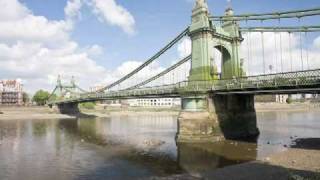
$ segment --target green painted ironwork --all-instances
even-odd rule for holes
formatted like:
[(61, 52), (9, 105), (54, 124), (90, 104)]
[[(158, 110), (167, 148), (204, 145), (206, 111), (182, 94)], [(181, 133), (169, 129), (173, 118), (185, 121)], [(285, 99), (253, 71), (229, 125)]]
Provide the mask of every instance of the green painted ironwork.
[(313, 9), (308, 9), (292, 11), (276, 12), (270, 13), (254, 14), (250, 14), (234, 15), (230, 18), (225, 16), (212, 16), (211, 15), (210, 20), (215, 21), (249, 21), (247, 20), (261, 21), (277, 19), (296, 18), (300, 18), (312, 16), (320, 15), (320, 8), (311, 8)]
[(69, 93), (70, 97), (71, 98), (75, 98), (80, 96), (78, 95), (82, 93), (86, 93), (88, 92), (78, 86), (75, 81), (74, 77), (73, 76), (69, 84), (63, 84), (61, 78), (61, 76), (59, 75), (57, 80), (57, 84), (53, 91), (51, 93), (49, 97), (49, 101), (54, 101), (55, 99), (54, 100), (52, 99), (54, 96), (55, 94), (55, 98), (59, 99), (60, 100), (64, 100), (67, 93)]
[(131, 90), (125, 90), (102, 93), (88, 93), (80, 94), (76, 97), (65, 100), (48, 102), (51, 104), (55, 104), (76, 102), (97, 101), (97, 100), (128, 99), (142, 97), (146, 98), (151, 97), (179, 97), (183, 94), (191, 94), (193, 93), (198, 94), (212, 92), (217, 93), (226, 92), (224, 93), (237, 92), (249, 92), (254, 93), (260, 90), (269, 90), (273, 91), (277, 90), (295, 88), (298, 90), (303, 88), (310, 89), (318, 88), (317, 92), (320, 91), (320, 69), (304, 71), (282, 73), (265, 75), (253, 76), (230, 79), (211, 81), (185, 81), (174, 84), (162, 86), (140, 88)]
[(99, 92), (104, 91), (111, 88), (116, 86), (136, 74), (144, 68), (150, 64), (155, 60), (161, 56), (163, 54), (169, 49), (172, 47), (179, 41), (188, 34), (189, 30), (189, 27), (187, 28), (175, 38), (170, 42), (163, 48), (153, 56), (145, 62), (140, 66), (122, 78), (111, 84), (99, 90)]
[[(239, 29), (239, 25), (235, 22), (225, 22), (220, 26), (215, 26), (209, 19), (210, 15), (206, 1), (201, 3), (197, 3), (192, 13), (192, 23), (190, 27), (190, 31), (189, 35), (192, 41), (192, 63), (189, 80), (191, 81), (204, 80), (211, 80), (213, 81), (219, 79), (216, 63), (213, 52), (214, 48), (218, 49), (221, 53), (223, 58), (222, 61), (222, 68), (221, 77), (224, 78), (240, 77), (243, 71), (240, 66), (239, 49), (242, 40), (241, 35)], [(233, 15), (233, 11), (230, 9), (226, 10), (226, 15), (230, 17)]]
[(166, 69), (158, 74), (140, 83), (136, 85), (126, 89), (126, 90), (130, 90), (138, 88), (148, 84), (149, 83), (155, 80), (160, 78), (161, 77), (162, 77), (178, 67), (184, 63), (185, 63), (191, 59), (191, 55), (189, 55), (170, 67)]
[(242, 32), (320, 32), (320, 26), (298, 26), (292, 27), (294, 26), (290, 26), (288, 27), (241, 27), (240, 30)]

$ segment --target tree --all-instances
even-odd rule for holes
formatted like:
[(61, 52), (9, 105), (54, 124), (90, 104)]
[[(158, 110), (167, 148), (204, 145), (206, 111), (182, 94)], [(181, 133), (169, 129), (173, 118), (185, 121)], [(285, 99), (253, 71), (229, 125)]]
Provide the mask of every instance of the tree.
[(42, 90), (38, 90), (40, 91), (37, 91), (33, 97), (33, 102), (36, 102), (37, 105), (42, 106), (46, 104), (47, 100), (48, 100), (50, 95), (49, 92)]
[(30, 101), (29, 95), (25, 92), (24, 91), (22, 96), (23, 100), (23, 103), (26, 104)]
[(84, 103), (82, 103), (81, 102), (80, 107), (87, 109), (90, 109), (91, 110), (95, 108), (96, 104), (93, 102), (88, 102)]

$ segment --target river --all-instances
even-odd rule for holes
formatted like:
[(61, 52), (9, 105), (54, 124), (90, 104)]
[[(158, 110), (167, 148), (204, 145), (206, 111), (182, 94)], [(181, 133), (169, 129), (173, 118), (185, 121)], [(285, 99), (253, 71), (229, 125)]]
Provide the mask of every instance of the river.
[(258, 114), (258, 125), (261, 132), (257, 142), (250, 142), (226, 141), (209, 144), (176, 145), (175, 138), (177, 127), (177, 116), (157, 113), (153, 115), (147, 114), (112, 115), (108, 118), (87, 118), (75, 120), (35, 120), (27, 118), (20, 120), (0, 121), (0, 180), (35, 180), (39, 179), (54, 180), (74, 179), (78, 180), (97, 179), (136, 179), (152, 177), (162, 177), (179, 174), (190, 174), (201, 177), (209, 171), (227, 166), (264, 158), (273, 153), (284, 151), (290, 147), (298, 147), (299, 143), (310, 138), (320, 138), (320, 112), (265, 112)]

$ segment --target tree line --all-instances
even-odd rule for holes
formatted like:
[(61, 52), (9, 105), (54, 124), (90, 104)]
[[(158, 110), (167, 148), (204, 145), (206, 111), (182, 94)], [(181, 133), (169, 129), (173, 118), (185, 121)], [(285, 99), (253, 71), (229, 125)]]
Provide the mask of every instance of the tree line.
[(50, 93), (44, 90), (38, 90), (33, 96), (30, 100), (30, 98), (29, 94), (25, 92), (23, 92), (23, 97), (22, 95), (23, 103), (25, 104), (29, 104), (30, 102), (34, 103), (39, 106), (44, 106), (49, 99), (50, 95)]

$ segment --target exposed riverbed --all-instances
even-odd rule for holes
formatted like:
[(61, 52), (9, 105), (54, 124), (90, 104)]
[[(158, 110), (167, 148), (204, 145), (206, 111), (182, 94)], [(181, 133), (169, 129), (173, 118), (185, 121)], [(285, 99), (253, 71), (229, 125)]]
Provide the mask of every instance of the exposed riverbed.
[[(23, 110), (1, 109), (5, 114), (0, 115), (0, 179), (24, 179), (28, 180), (39, 179), (137, 179), (172, 179), (176, 178), (184, 179), (188, 178), (195, 179), (202, 178), (213, 179), (269, 179), (277, 177), (284, 179), (289, 175), (307, 177), (316, 176), (315, 172), (320, 171), (320, 111), (296, 111), (258, 112), (258, 124), (261, 134), (257, 142), (250, 142), (226, 141), (208, 144), (196, 144), (190, 145), (182, 144), (176, 145), (175, 136), (177, 129), (177, 112), (134, 113), (130, 112), (122, 113), (114, 112), (100, 118), (90, 118), (70, 119), (71, 117), (58, 115), (44, 109)], [(8, 115), (5, 119), (3, 115)]]

